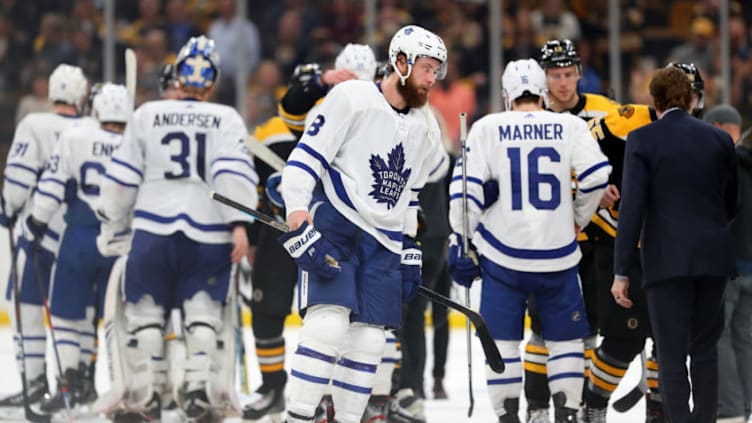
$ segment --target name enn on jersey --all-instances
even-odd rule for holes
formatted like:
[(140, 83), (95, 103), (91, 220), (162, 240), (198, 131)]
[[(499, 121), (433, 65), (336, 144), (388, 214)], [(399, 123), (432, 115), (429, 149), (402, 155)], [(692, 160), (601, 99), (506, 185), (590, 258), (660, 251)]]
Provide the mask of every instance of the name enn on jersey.
[(95, 141), (92, 146), (92, 155), (96, 157), (97, 156), (104, 156), (111, 157), (113, 152), (117, 147), (116, 145)]
[(170, 113), (155, 114), (154, 118), (153, 127), (168, 126), (193, 126), (201, 128), (206, 128), (219, 129), (221, 122), (221, 117), (212, 114), (192, 113), (181, 113), (174, 112)]
[(559, 140), (563, 139), (563, 125), (559, 123), (527, 123), (520, 125), (505, 125), (499, 126), (500, 141), (535, 140)]

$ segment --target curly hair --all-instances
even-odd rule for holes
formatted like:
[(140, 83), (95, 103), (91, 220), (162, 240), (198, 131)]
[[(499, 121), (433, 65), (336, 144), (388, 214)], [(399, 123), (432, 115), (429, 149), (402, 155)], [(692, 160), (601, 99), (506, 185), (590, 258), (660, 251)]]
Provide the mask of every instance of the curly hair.
[(649, 86), (649, 91), (654, 100), (655, 107), (658, 111), (662, 112), (674, 107), (678, 107), (685, 110), (689, 109), (691, 105), (693, 92), (691, 84), (685, 73), (680, 69), (673, 67), (667, 67), (659, 69), (655, 72)]

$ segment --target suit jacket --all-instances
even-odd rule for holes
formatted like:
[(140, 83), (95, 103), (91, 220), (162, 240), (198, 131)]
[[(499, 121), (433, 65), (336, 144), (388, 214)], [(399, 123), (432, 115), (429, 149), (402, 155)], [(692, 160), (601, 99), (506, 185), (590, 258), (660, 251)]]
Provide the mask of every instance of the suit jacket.
[(701, 276), (734, 276), (735, 262), (732, 239), (729, 226), (737, 211), (737, 163), (733, 142), (728, 134), (717, 128), (691, 116), (685, 110), (673, 110), (655, 122), (631, 132), (627, 139), (622, 184), (619, 224), (615, 244), (614, 269), (616, 275), (628, 275), (627, 270), (638, 253), (638, 241), (640, 241), (643, 272), (643, 285), (670, 278)]

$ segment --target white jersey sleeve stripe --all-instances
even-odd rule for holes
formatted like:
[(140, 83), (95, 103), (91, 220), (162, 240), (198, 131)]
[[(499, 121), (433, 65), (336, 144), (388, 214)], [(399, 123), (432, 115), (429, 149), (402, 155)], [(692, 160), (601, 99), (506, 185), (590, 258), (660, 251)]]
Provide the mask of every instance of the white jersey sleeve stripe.
[[(483, 210), (483, 203), (474, 196), (470, 194), (467, 194), (467, 199), (472, 201), (480, 210)], [(455, 193), (450, 196), (450, 201), (461, 200), (462, 200), (462, 193)]]
[(40, 185), (41, 183), (50, 182), (58, 184), (65, 188), (65, 182), (62, 181), (58, 179), (50, 177), (46, 177), (39, 180)]
[(588, 193), (601, 189), (607, 188), (608, 184), (608, 182), (589, 188), (579, 188), (579, 191), (583, 193)]
[(446, 160), (446, 156), (442, 156), (440, 161), (439, 162), (429, 173), (429, 178), (442, 168), (442, 166)]
[(510, 257), (521, 259), (529, 259), (548, 260), (564, 258), (576, 252), (578, 247), (576, 238), (570, 243), (561, 247), (553, 249), (518, 249), (504, 244), (490, 233), (482, 223), (477, 226), (477, 231), (488, 244), (501, 253)]
[(6, 168), (16, 168), (25, 170), (31, 173), (36, 176), (38, 171), (28, 166), (23, 165), (18, 163), (9, 163)]
[(419, 201), (413, 200), (411, 200), (409, 204), (409, 207), (418, 207), (419, 205)]
[[(467, 182), (469, 183), (473, 183), (477, 184), (481, 186), (483, 185), (483, 181), (479, 178), (470, 176), (467, 177)], [(456, 175), (452, 177), (451, 182), (460, 181), (462, 180), (462, 176), (460, 175)]]
[(29, 190), (31, 187), (28, 185), (9, 177), (6, 174), (5, 179), (5, 181), (12, 184), (19, 186), (25, 189), (25, 190)]
[(607, 161), (603, 161), (592, 166), (584, 171), (577, 177), (578, 181), (582, 181), (594, 172), (604, 167), (610, 166), (610, 163)]
[(256, 172), (256, 168), (247, 160), (237, 158), (227, 157), (221, 157), (214, 159), (211, 163), (212, 167), (219, 162), (238, 162), (243, 164), (251, 170), (252, 172)]
[(296, 167), (301, 169), (308, 173), (315, 181), (318, 181), (319, 177), (309, 166), (304, 163), (297, 161), (293, 160), (295, 161), (288, 161), (286, 165), (293, 167)]
[(119, 185), (131, 188), (135, 188), (137, 189), (139, 188), (139, 184), (134, 184), (125, 182), (109, 174), (104, 174), (104, 177), (114, 182)]
[(122, 166), (130, 170), (139, 175), (139, 177), (143, 178), (143, 174), (141, 170), (140, 170), (134, 166), (126, 162), (113, 157), (111, 160), (111, 162)]
[(221, 169), (215, 172), (214, 172), (212, 177), (215, 178), (220, 175), (223, 174), (228, 174), (235, 175), (244, 179), (253, 185), (258, 185), (258, 182), (247, 175), (242, 173), (231, 170), (225, 169)]
[(211, 232), (215, 231), (220, 232), (225, 232), (230, 230), (230, 226), (226, 224), (204, 224), (196, 222), (189, 216), (183, 213), (173, 216), (161, 216), (147, 212), (143, 210), (135, 210), (134, 217), (153, 221), (162, 224), (168, 224), (180, 220), (197, 229), (203, 231)]
[(50, 198), (54, 200), (59, 203), (63, 203), (63, 199), (53, 194), (38, 188), (37, 187), (36, 192), (39, 194)]

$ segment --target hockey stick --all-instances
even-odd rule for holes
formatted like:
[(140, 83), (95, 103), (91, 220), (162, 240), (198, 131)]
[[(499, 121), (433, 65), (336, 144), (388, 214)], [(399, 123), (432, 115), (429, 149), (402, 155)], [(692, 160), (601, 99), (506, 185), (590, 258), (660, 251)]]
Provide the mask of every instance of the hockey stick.
[(240, 375), (239, 380), (243, 394), (250, 394), (246, 356), (244, 337), (244, 329), (242, 315), (242, 307), (239, 296), (239, 289), (240, 267), (239, 263), (234, 270), (234, 277), (235, 291), (237, 296), (235, 300), (237, 324), (235, 329), (236, 343), (236, 354), (240, 369)]
[(128, 47), (125, 51), (125, 84), (127, 88), (128, 92), (135, 104), (136, 91), (137, 87), (137, 60), (136, 55), (134, 50)]
[(42, 281), (42, 271), (40, 261), (41, 240), (34, 240), (33, 253), (33, 257), (37, 281), (42, 299), (44, 310), (47, 316), (47, 322), (49, 326), (53, 350), (55, 357), (60, 383), (61, 393), (63, 397), (68, 420), (71, 423), (73, 422), (73, 412), (71, 406), (69, 391), (68, 390), (69, 386), (62, 369), (59, 351), (56, 340), (55, 329), (52, 320), (52, 316), (49, 304), (48, 296), (44, 289), (44, 285)]
[(278, 155), (266, 145), (258, 140), (250, 134), (246, 137), (244, 144), (251, 152), (253, 155), (261, 160), (277, 171), (282, 171), (286, 162)]
[[(463, 252), (464, 258), (467, 258), (469, 245), (468, 240), (468, 232), (469, 228), (467, 202), (467, 177), (466, 154), (467, 122), (467, 117), (465, 112), (459, 113), (461, 154), (460, 153), (461, 167), (462, 208), (462, 224), (463, 228), (462, 239)], [(468, 362), (468, 377), (469, 397), (470, 403), (468, 411), (468, 417), (471, 417), (474, 409), (474, 398), (472, 386), (472, 350), (470, 320), (466, 321), (466, 343)], [(465, 305), (470, 308), (470, 286), (465, 287)]]
[(31, 407), (29, 399), (28, 385), (25, 361), (25, 352), (24, 347), (20, 299), (20, 284), (17, 266), (17, 254), (15, 242), (13, 234), (12, 225), (9, 225), (8, 229), (11, 254), (11, 282), (13, 285), (13, 294), (17, 336), (16, 342), (17, 350), (20, 354), (20, 361), (19, 365), (21, 374), (22, 389), (22, 393), (24, 405), (24, 415), (26, 420), (36, 423), (49, 423), (52, 415), (36, 413)]
[(645, 395), (647, 391), (647, 376), (646, 369), (647, 363), (645, 350), (643, 350), (640, 355), (641, 361), (641, 374), (639, 383), (632, 390), (622, 397), (615, 401), (612, 405), (617, 412), (624, 413), (633, 408)]
[[(418, 292), (422, 295), (426, 297), (461, 313), (469, 319), (475, 327), (488, 363), (492, 370), (497, 373), (502, 373), (505, 368), (503, 360), (484, 320), (480, 314), (440, 294), (421, 285), (418, 288)], [(273, 218), (255, 210), (249, 208), (226, 197), (212, 191), (209, 196), (216, 201), (241, 211), (247, 214), (260, 222), (268, 225), (280, 231), (285, 232), (289, 230), (287, 225), (278, 221)]]

